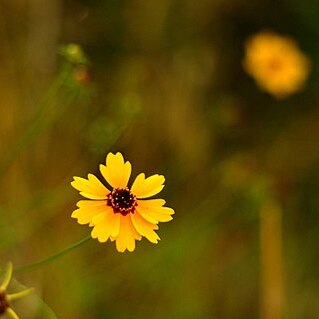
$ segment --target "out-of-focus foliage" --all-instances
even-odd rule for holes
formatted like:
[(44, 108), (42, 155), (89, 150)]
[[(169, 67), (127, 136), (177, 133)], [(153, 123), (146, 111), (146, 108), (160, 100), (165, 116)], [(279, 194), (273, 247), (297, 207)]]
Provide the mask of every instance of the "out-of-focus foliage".
[[(1, 189), (0, 214), (1, 264), (11, 259), (15, 265), (27, 264), (52, 254), (88, 235), (88, 228), (77, 225), (70, 217), (79, 198), (70, 185), (73, 176), (83, 176), (89, 171), (99, 176), (96, 164), (104, 162), (106, 153), (121, 151), (134, 166), (133, 176), (139, 171), (166, 175), (166, 186), (163, 192), (169, 206), (175, 209), (174, 221), (161, 226), (159, 234), (162, 239), (156, 247), (143, 240), (133, 253), (118, 254), (112, 245), (92, 241), (51, 264), (38, 269), (16, 275), (16, 280), (36, 289), (36, 294), (16, 302), (14, 309), (23, 318), (119, 318), (123, 319), (160, 318), (195, 318), (244, 319), (315, 318), (319, 312), (318, 298), (319, 258), (315, 244), (319, 239), (319, 76), (318, 5), (317, 1), (175, 0), (114, 0), (96, 1), (74, 0), (3, 0), (0, 4), (0, 88), (1, 95), (0, 156)], [(242, 67), (246, 40), (264, 29), (292, 38), (311, 63), (310, 75), (303, 90), (279, 100), (262, 91)], [(85, 59), (75, 60), (67, 55), (68, 43), (77, 43)]]

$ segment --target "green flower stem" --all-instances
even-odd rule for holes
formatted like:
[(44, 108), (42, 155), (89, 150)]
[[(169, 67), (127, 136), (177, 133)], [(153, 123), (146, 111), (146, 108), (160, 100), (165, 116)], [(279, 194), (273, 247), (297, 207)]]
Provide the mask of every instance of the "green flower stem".
[(89, 236), (72, 245), (53, 255), (43, 259), (37, 262), (22, 266), (16, 268), (16, 272), (22, 272), (34, 269), (40, 267), (53, 261), (64, 255), (82, 245), (87, 242), (91, 239), (91, 236)]
[(40, 102), (37, 110), (33, 117), (28, 121), (25, 128), (17, 138), (15, 142), (9, 150), (4, 154), (2, 154), (0, 161), (0, 175), (3, 175), (10, 164), (14, 160), (39, 134), (52, 121), (56, 120), (56, 116), (51, 113), (55, 110), (52, 106), (53, 101), (57, 98), (58, 94), (61, 89), (65, 84), (70, 76), (72, 70), (70, 66), (66, 65), (61, 71), (57, 78), (47, 92), (43, 98)]

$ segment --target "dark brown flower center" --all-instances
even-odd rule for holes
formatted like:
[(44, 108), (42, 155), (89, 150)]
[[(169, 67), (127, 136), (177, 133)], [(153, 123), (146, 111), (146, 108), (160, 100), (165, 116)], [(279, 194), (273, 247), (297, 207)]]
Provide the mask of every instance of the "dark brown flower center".
[(112, 207), (115, 214), (116, 213), (120, 213), (124, 216), (125, 216), (130, 213), (134, 213), (135, 207), (136, 206), (137, 206), (136, 196), (132, 194), (128, 188), (115, 188), (107, 197), (107, 205)]
[(282, 67), (282, 60), (281, 62), (278, 58), (274, 58), (270, 60), (269, 63), (269, 68), (273, 71), (277, 71), (281, 69)]
[(4, 291), (0, 291), (0, 314), (3, 314), (9, 306), (9, 303), (6, 297), (6, 292)]

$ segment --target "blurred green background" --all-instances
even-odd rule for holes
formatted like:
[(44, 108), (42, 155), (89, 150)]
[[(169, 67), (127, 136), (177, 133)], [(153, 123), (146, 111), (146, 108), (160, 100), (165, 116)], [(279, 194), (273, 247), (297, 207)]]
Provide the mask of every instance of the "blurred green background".
[[(24, 285), (36, 288), (36, 294), (15, 302), (13, 307), (21, 318), (178, 319), (256, 319), (313, 319), (319, 316), (319, 250), (317, 246), (319, 239), (319, 8), (317, 1), (224, 0), (103, 0), (0, 0), (0, 90), (1, 94), (0, 157), (1, 188), (0, 213), (0, 253), (2, 267), (9, 259), (17, 266), (33, 262), (56, 252), (88, 235), (89, 227), (78, 225), (70, 216), (80, 196), (70, 185), (73, 176), (85, 176), (90, 172), (99, 176), (98, 164), (104, 162), (107, 152), (121, 151), (133, 166), (133, 178), (140, 172), (165, 174), (166, 186), (161, 195), (176, 212), (173, 222), (160, 225), (159, 235), (163, 240), (156, 246), (143, 239), (133, 253), (118, 254), (113, 243), (100, 244), (94, 240), (49, 265), (28, 272), (15, 274), (15, 278)], [(254, 33), (266, 29), (293, 37), (311, 61), (311, 74), (304, 91), (279, 101), (260, 90), (242, 68), (245, 40)], [(77, 43), (82, 47), (89, 62), (77, 63), (61, 52), (67, 43)]]

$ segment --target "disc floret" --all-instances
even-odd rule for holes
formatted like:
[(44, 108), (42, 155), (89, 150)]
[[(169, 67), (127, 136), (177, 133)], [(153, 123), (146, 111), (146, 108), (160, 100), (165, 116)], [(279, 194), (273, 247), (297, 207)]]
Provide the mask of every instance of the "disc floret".
[(107, 197), (107, 205), (112, 207), (114, 212), (115, 213), (119, 213), (125, 216), (130, 213), (134, 213), (135, 208), (137, 205), (136, 195), (132, 194), (129, 188), (125, 187), (126, 188), (115, 188)]

